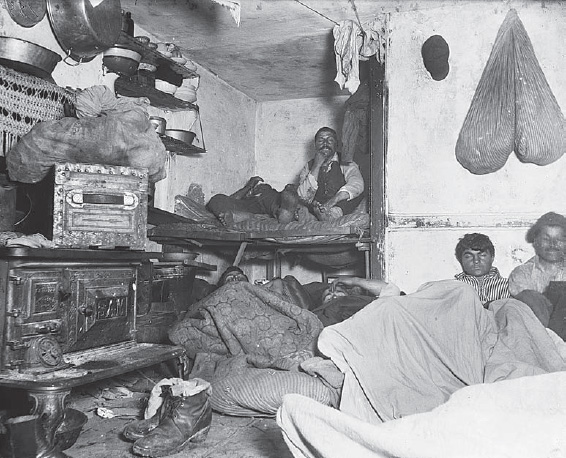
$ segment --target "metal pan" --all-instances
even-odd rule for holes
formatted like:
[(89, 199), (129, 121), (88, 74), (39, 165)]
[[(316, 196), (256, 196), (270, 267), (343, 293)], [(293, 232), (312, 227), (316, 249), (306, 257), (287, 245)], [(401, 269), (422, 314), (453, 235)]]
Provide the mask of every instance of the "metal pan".
[(112, 46), (117, 42), (121, 31), (121, 7), (120, 0), (47, 0), (47, 13), (54, 33), (60, 45), (71, 58), (78, 62), (88, 62), (96, 56)]
[(34, 43), (24, 40), (12, 37), (0, 37), (0, 64), (17, 71), (39, 77), (49, 81), (54, 82), (51, 74), (57, 64), (61, 59), (60, 55), (48, 49)]

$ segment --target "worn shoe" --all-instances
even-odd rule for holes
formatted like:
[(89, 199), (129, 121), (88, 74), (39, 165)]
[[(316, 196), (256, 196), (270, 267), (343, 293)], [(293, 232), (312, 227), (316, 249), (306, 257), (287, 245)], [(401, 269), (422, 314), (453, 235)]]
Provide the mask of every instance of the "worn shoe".
[(133, 442), (144, 437), (157, 427), (163, 418), (164, 413), (167, 412), (167, 405), (171, 391), (164, 386), (161, 386), (162, 391), (161, 396), (163, 398), (163, 402), (155, 414), (151, 417), (147, 419), (137, 420), (131, 422), (125, 426), (122, 435), (128, 440)]
[(167, 410), (158, 426), (145, 436), (134, 443), (133, 448), (133, 453), (146, 457), (160, 457), (175, 454), (187, 446), (190, 442), (197, 443), (205, 441), (212, 421), (212, 412), (209, 400), (210, 392), (210, 384), (206, 382), (208, 386), (204, 390), (192, 395), (170, 396), (167, 405)]

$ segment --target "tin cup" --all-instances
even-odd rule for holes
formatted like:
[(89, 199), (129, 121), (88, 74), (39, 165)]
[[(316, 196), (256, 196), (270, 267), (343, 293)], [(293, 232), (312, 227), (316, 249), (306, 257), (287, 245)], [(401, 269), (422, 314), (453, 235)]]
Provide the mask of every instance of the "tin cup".
[(151, 116), (149, 119), (150, 123), (154, 126), (155, 130), (159, 135), (163, 135), (165, 134), (166, 126), (166, 121), (164, 118), (156, 116)]

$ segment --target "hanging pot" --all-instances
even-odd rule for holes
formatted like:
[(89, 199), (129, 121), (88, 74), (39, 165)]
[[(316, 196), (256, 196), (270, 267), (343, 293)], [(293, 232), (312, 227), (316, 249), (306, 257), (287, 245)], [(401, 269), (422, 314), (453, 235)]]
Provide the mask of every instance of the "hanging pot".
[(71, 58), (78, 62), (88, 62), (96, 56), (112, 46), (118, 41), (122, 25), (120, 0), (47, 0), (47, 11), (53, 31), (60, 45)]
[(28, 41), (12, 37), (0, 37), (0, 64), (17, 71), (39, 77), (47, 80), (53, 82), (51, 74), (57, 64), (61, 60), (61, 56), (53, 51)]

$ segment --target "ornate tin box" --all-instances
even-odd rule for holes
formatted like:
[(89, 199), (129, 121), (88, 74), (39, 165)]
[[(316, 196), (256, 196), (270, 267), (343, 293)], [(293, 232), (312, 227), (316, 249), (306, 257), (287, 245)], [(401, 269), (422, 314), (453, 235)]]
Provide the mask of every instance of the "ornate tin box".
[(148, 173), (146, 169), (138, 169), (130, 167), (66, 163), (54, 165), (54, 182), (52, 239), (58, 247), (79, 248), (93, 247), (110, 248), (127, 248), (133, 250), (144, 250), (146, 245), (147, 213)]
[(32, 207), (30, 215), (18, 230), (27, 233), (39, 232), (55, 242), (58, 248), (90, 248), (144, 250), (146, 246), (148, 187), (148, 173), (146, 169), (119, 166), (73, 163), (59, 163), (54, 166), (52, 172), (41, 182), (27, 187), (26, 191)]

